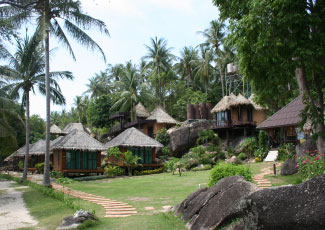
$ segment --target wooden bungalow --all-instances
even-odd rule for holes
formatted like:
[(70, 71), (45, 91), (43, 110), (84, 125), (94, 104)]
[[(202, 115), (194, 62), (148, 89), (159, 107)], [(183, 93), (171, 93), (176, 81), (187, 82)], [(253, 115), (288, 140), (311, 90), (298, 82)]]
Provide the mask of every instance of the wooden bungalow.
[[(142, 159), (138, 162), (144, 166), (142, 167), (161, 167), (162, 165), (156, 162), (155, 163), (157, 148), (161, 148), (164, 146), (157, 141), (151, 138), (142, 132), (133, 127), (124, 131), (110, 141), (105, 144), (106, 149), (113, 147), (119, 147), (121, 152), (123, 153), (129, 150), (134, 154), (140, 157)], [(112, 158), (108, 160), (123, 167), (124, 166), (122, 162)]]
[(227, 142), (228, 144), (231, 134), (231, 139), (234, 139), (234, 136), (238, 135), (242, 136), (253, 135), (255, 132), (256, 126), (262, 123), (266, 118), (266, 109), (256, 104), (253, 100), (253, 95), (248, 99), (242, 95), (235, 96), (234, 94), (231, 94), (222, 98), (218, 103), (211, 111), (212, 114), (215, 114), (217, 123), (216, 128), (220, 136), (226, 135)]
[(101, 168), (101, 151), (104, 151), (106, 149), (103, 144), (95, 139), (85, 132), (74, 129), (67, 135), (63, 137), (50, 147), (53, 152), (53, 166), (54, 170), (59, 171), (67, 175), (74, 173), (81, 174), (90, 174), (92, 173), (101, 174), (104, 172)]
[(169, 129), (170, 128), (176, 125), (178, 122), (167, 113), (161, 106), (157, 106), (151, 113), (149, 117), (146, 119), (147, 123), (143, 124), (141, 128), (145, 134), (146, 134), (150, 137), (153, 138), (156, 136), (157, 132), (163, 128)]
[(283, 143), (292, 142), (290, 143), (296, 144), (300, 140), (304, 139), (310, 135), (311, 127), (311, 122), (307, 121), (302, 131), (299, 127), (301, 120), (300, 114), (305, 107), (303, 103), (302, 96), (299, 96), (284, 107), (275, 113), (263, 122), (256, 127), (259, 129), (265, 130), (267, 131), (273, 146), (275, 147)]

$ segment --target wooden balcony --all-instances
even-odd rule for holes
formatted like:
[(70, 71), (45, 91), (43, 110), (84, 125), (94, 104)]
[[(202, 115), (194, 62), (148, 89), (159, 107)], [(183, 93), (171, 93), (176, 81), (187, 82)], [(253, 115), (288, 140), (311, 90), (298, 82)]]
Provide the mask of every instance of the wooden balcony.
[(256, 122), (254, 121), (232, 121), (230, 122), (222, 120), (217, 120), (216, 123), (216, 127), (219, 129), (226, 128), (230, 128), (242, 126), (256, 126)]

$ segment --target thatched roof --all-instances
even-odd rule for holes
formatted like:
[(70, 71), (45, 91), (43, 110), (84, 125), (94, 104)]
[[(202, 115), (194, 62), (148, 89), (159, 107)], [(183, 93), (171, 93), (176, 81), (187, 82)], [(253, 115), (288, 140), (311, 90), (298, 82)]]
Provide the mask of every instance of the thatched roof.
[(62, 130), (57, 126), (54, 124), (50, 127), (50, 133), (53, 134), (62, 134)]
[(228, 96), (224, 96), (211, 111), (211, 113), (215, 113), (227, 110), (231, 108), (231, 107), (235, 107), (241, 105), (251, 105), (256, 109), (258, 110), (265, 109), (263, 108), (252, 101), (253, 100), (248, 99), (241, 94), (239, 92), (238, 96), (236, 96), (232, 93)]
[(133, 127), (124, 131), (120, 134), (105, 144), (106, 149), (107, 148), (114, 147), (118, 147), (122, 146), (127, 147), (154, 147), (158, 148), (159, 147), (163, 147), (163, 145), (157, 141), (150, 137), (145, 134), (137, 129)]
[(72, 150), (93, 151), (100, 151), (105, 150), (105, 148), (103, 144), (85, 132), (76, 129), (72, 131), (67, 135), (63, 137), (55, 143), (53, 144), (51, 149), (61, 149)]
[(235, 96), (234, 98), (231, 94), (230, 96), (224, 96), (211, 111), (211, 113), (215, 113), (227, 110), (231, 108), (231, 107), (234, 103)]
[(76, 129), (76, 130), (80, 131), (84, 131), (84, 128), (82, 124), (80, 123), (69, 123), (63, 130), (62, 132), (67, 134)]
[(139, 117), (144, 117), (146, 118), (150, 116), (150, 114), (146, 109), (140, 101), (135, 107), (136, 116)]
[(173, 124), (177, 124), (178, 122), (167, 113), (161, 106), (157, 106), (151, 113), (147, 120), (156, 120), (157, 123)]
[(253, 106), (255, 110), (264, 110), (268, 108), (263, 107), (260, 105), (256, 103), (255, 103), (254, 99), (255, 101), (254, 97), (255, 99), (255, 94), (252, 94), (248, 99), (251, 103)]

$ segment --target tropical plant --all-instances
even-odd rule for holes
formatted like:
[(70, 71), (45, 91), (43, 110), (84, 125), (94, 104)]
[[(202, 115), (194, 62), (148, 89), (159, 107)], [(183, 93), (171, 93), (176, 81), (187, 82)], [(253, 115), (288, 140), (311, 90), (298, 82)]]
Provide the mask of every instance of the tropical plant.
[(200, 145), (208, 143), (214, 145), (219, 145), (220, 141), (220, 139), (216, 133), (212, 130), (203, 130), (199, 132), (198, 137), (196, 141), (197, 144)]
[(135, 155), (130, 151), (127, 151), (123, 153), (124, 157), (122, 158), (123, 162), (127, 167), (128, 168), (128, 172), (129, 176), (132, 176), (133, 169), (138, 165), (139, 165), (138, 162), (141, 158), (140, 157)]
[(258, 147), (257, 142), (255, 137), (249, 137), (251, 138), (246, 138), (240, 145), (240, 150), (247, 156), (245, 157), (249, 159), (253, 157), (254, 153), (257, 149)]
[(195, 62), (197, 62), (198, 58), (198, 51), (194, 48), (185, 46), (182, 51), (181, 50), (180, 56), (178, 59), (178, 63), (175, 64), (175, 67), (178, 72), (182, 77), (182, 79), (186, 79), (186, 84), (188, 89), (191, 85), (192, 86), (191, 84), (194, 79), (195, 73)]
[(163, 128), (159, 130), (158, 129), (155, 139), (156, 140), (161, 143), (161, 144), (166, 145), (168, 144), (170, 140), (170, 136), (169, 133), (168, 133), (166, 128)]
[[(30, 91), (36, 91), (33, 89), (37, 86), (40, 93), (45, 94), (45, 79), (44, 68), (45, 66), (43, 52), (38, 35), (36, 34), (30, 38), (27, 35), (23, 41), (17, 39), (17, 50), (15, 55), (9, 55), (9, 65), (0, 66), (0, 72), (1, 76), (11, 81), (6, 87), (9, 89), (9, 96), (14, 99), (22, 98), (22, 105), (26, 107), (26, 148), (24, 170), (22, 181), (26, 180), (27, 176), (28, 160), (30, 137), (30, 111), (29, 113), (30, 105)], [(50, 90), (53, 102), (57, 104), (64, 104), (65, 100), (62, 94), (59, 86), (56, 80), (58, 77), (62, 78), (73, 79), (72, 73), (68, 71), (49, 72), (50, 82)]]

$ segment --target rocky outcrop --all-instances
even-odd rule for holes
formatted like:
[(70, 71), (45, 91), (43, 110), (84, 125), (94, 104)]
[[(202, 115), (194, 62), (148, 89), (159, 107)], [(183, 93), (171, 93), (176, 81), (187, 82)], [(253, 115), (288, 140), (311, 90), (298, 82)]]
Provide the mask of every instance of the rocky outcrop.
[(301, 230), (325, 230), (325, 198), (324, 194), (325, 182), (325, 175), (322, 175), (295, 186), (285, 186), (259, 190), (254, 184), (244, 181), (243, 177), (235, 176), (222, 179), (213, 188), (203, 188), (193, 193), (188, 197), (179, 205), (175, 209), (177, 215), (182, 215), (183, 220), (188, 222), (187, 227), (192, 230), (215, 229), (221, 226), (228, 230), (286, 230), (290, 229)]
[(230, 220), (233, 216), (237, 216), (240, 211), (239, 206), (239, 202), (245, 197), (260, 189), (257, 186), (249, 182), (246, 182), (242, 176), (233, 176), (220, 180), (213, 188), (203, 188), (193, 193), (180, 204), (176, 209), (176, 215), (182, 215), (183, 221), (189, 221), (187, 225), (188, 229), (194, 230), (199, 229), (215, 229), (219, 226)]
[(195, 145), (196, 144), (196, 140), (200, 131), (205, 130), (215, 129), (216, 127), (216, 123), (215, 121), (207, 120), (197, 120), (199, 121), (191, 122), (187, 122), (183, 123), (181, 127), (175, 128), (173, 128), (169, 130), (168, 131), (170, 135), (170, 141), (169, 146), (174, 156), (179, 156), (184, 152)]
[(243, 217), (245, 229), (255, 230), (256, 229), (270, 229), (285, 230), (289, 229), (302, 230), (325, 230), (325, 198), (324, 194), (325, 182), (325, 175), (322, 175), (295, 186), (287, 186), (261, 190), (250, 195), (241, 202), (241, 208), (243, 212)]
[(57, 228), (58, 230), (65, 229), (75, 229), (86, 220), (96, 220), (95, 216), (91, 213), (87, 211), (79, 210), (73, 215), (75, 216), (69, 216), (65, 218), (61, 221), (61, 225)]
[(296, 154), (299, 156), (297, 157), (301, 157), (308, 151), (313, 151), (317, 149), (317, 146), (315, 141), (311, 138), (308, 139), (304, 142), (300, 144), (299, 143), (296, 147)]
[(294, 174), (298, 172), (297, 163), (295, 160), (296, 159), (287, 159), (283, 164), (281, 168), (280, 176), (281, 175), (283, 176), (290, 175)]

